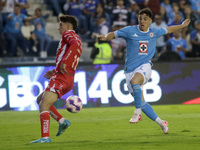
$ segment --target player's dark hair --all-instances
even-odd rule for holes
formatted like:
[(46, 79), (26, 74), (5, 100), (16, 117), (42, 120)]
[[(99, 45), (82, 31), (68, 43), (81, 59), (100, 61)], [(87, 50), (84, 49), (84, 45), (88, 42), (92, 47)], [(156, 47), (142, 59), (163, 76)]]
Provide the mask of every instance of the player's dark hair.
[(73, 30), (76, 30), (78, 26), (78, 22), (76, 18), (74, 16), (66, 15), (62, 15), (62, 17), (61, 15), (59, 19), (61, 19), (59, 20), (65, 23), (71, 23), (73, 26)]
[(153, 20), (153, 15), (152, 11), (148, 8), (143, 8), (145, 9), (141, 9), (139, 12), (139, 15), (145, 14)]

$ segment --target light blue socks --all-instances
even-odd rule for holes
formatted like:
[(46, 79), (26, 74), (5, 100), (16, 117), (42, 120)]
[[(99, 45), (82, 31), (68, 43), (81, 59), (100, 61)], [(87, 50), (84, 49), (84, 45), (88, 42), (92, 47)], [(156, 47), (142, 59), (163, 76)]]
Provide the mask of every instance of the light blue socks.
[(134, 100), (136, 109), (139, 108), (141, 108), (142, 104), (141, 106), (142, 100), (142, 93), (141, 89), (140, 84), (134, 84), (133, 86), (132, 84), (133, 94)]
[(143, 112), (151, 119), (154, 121), (156, 121), (157, 116), (158, 118), (157, 114), (156, 114), (151, 106), (152, 105), (149, 105), (146, 101), (142, 101), (142, 105), (141, 103), (142, 107), (141, 107)]
[(135, 113), (140, 114), (141, 114), (141, 108), (143, 112), (151, 119), (159, 124), (159, 123), (163, 121), (157, 116), (157, 115), (154, 111), (152, 107), (145, 101), (142, 101), (142, 91), (140, 85), (141, 84), (134, 84), (133, 86), (132, 84), (133, 94), (134, 99), (135, 103), (135, 107), (136, 107)]

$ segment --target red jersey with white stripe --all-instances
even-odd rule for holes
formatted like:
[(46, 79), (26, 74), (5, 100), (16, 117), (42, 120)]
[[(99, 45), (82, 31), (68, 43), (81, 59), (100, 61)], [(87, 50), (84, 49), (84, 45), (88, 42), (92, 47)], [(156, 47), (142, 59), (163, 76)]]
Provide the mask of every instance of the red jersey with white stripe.
[(56, 70), (55, 68), (56, 73), (61, 73), (60, 71), (60, 67), (61, 63), (65, 63), (66, 64), (66, 68), (67, 73), (72, 74), (74, 75), (75, 73), (76, 68), (78, 64), (78, 62), (82, 52), (82, 47), (81, 38), (76, 34), (74, 30), (67, 30), (69, 31), (65, 31), (62, 35), (62, 39), (60, 41), (59, 45), (57, 49), (56, 60)]

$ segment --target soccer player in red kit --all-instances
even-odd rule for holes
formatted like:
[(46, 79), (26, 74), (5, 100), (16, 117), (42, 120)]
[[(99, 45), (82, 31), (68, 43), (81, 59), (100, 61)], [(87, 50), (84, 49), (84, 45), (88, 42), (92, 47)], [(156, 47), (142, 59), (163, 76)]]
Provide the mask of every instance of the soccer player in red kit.
[(75, 33), (75, 31), (78, 25), (78, 23), (75, 17), (68, 15), (62, 15), (60, 18), (59, 28), (58, 29), (60, 33), (62, 36), (62, 38), (57, 49), (56, 60), (56, 68), (53, 70), (47, 71), (45, 75), (44, 76), (49, 79), (49, 83), (47, 87), (37, 98), (37, 102), (39, 105), (40, 112), (41, 132), (41, 138), (35, 141), (30, 142), (33, 143), (42, 143), (51, 142), (49, 135), (50, 119), (50, 115), (59, 123), (59, 127), (56, 136), (58, 136), (64, 132), (70, 125), (71, 124), (69, 121), (62, 117), (62, 116), (53, 105), (57, 100), (59, 98), (71, 90), (74, 84), (74, 76), (77, 65), (82, 52), (82, 45), (80, 37)]

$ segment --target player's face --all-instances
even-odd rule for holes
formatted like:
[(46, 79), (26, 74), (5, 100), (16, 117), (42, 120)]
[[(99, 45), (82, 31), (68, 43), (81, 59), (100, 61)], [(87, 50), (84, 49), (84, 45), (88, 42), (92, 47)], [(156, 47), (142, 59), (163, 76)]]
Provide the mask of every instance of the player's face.
[(21, 10), (20, 7), (16, 6), (14, 9), (14, 11), (15, 15), (19, 15)]
[(60, 21), (58, 29), (60, 34), (62, 35), (63, 33), (64, 32), (68, 30), (68, 27), (66, 23)]
[(146, 32), (148, 30), (149, 26), (152, 22), (152, 19), (148, 16), (146, 14), (142, 14), (138, 16), (139, 28), (140, 30)]
[(175, 31), (173, 34), (176, 39), (178, 39), (180, 36), (180, 31)]

